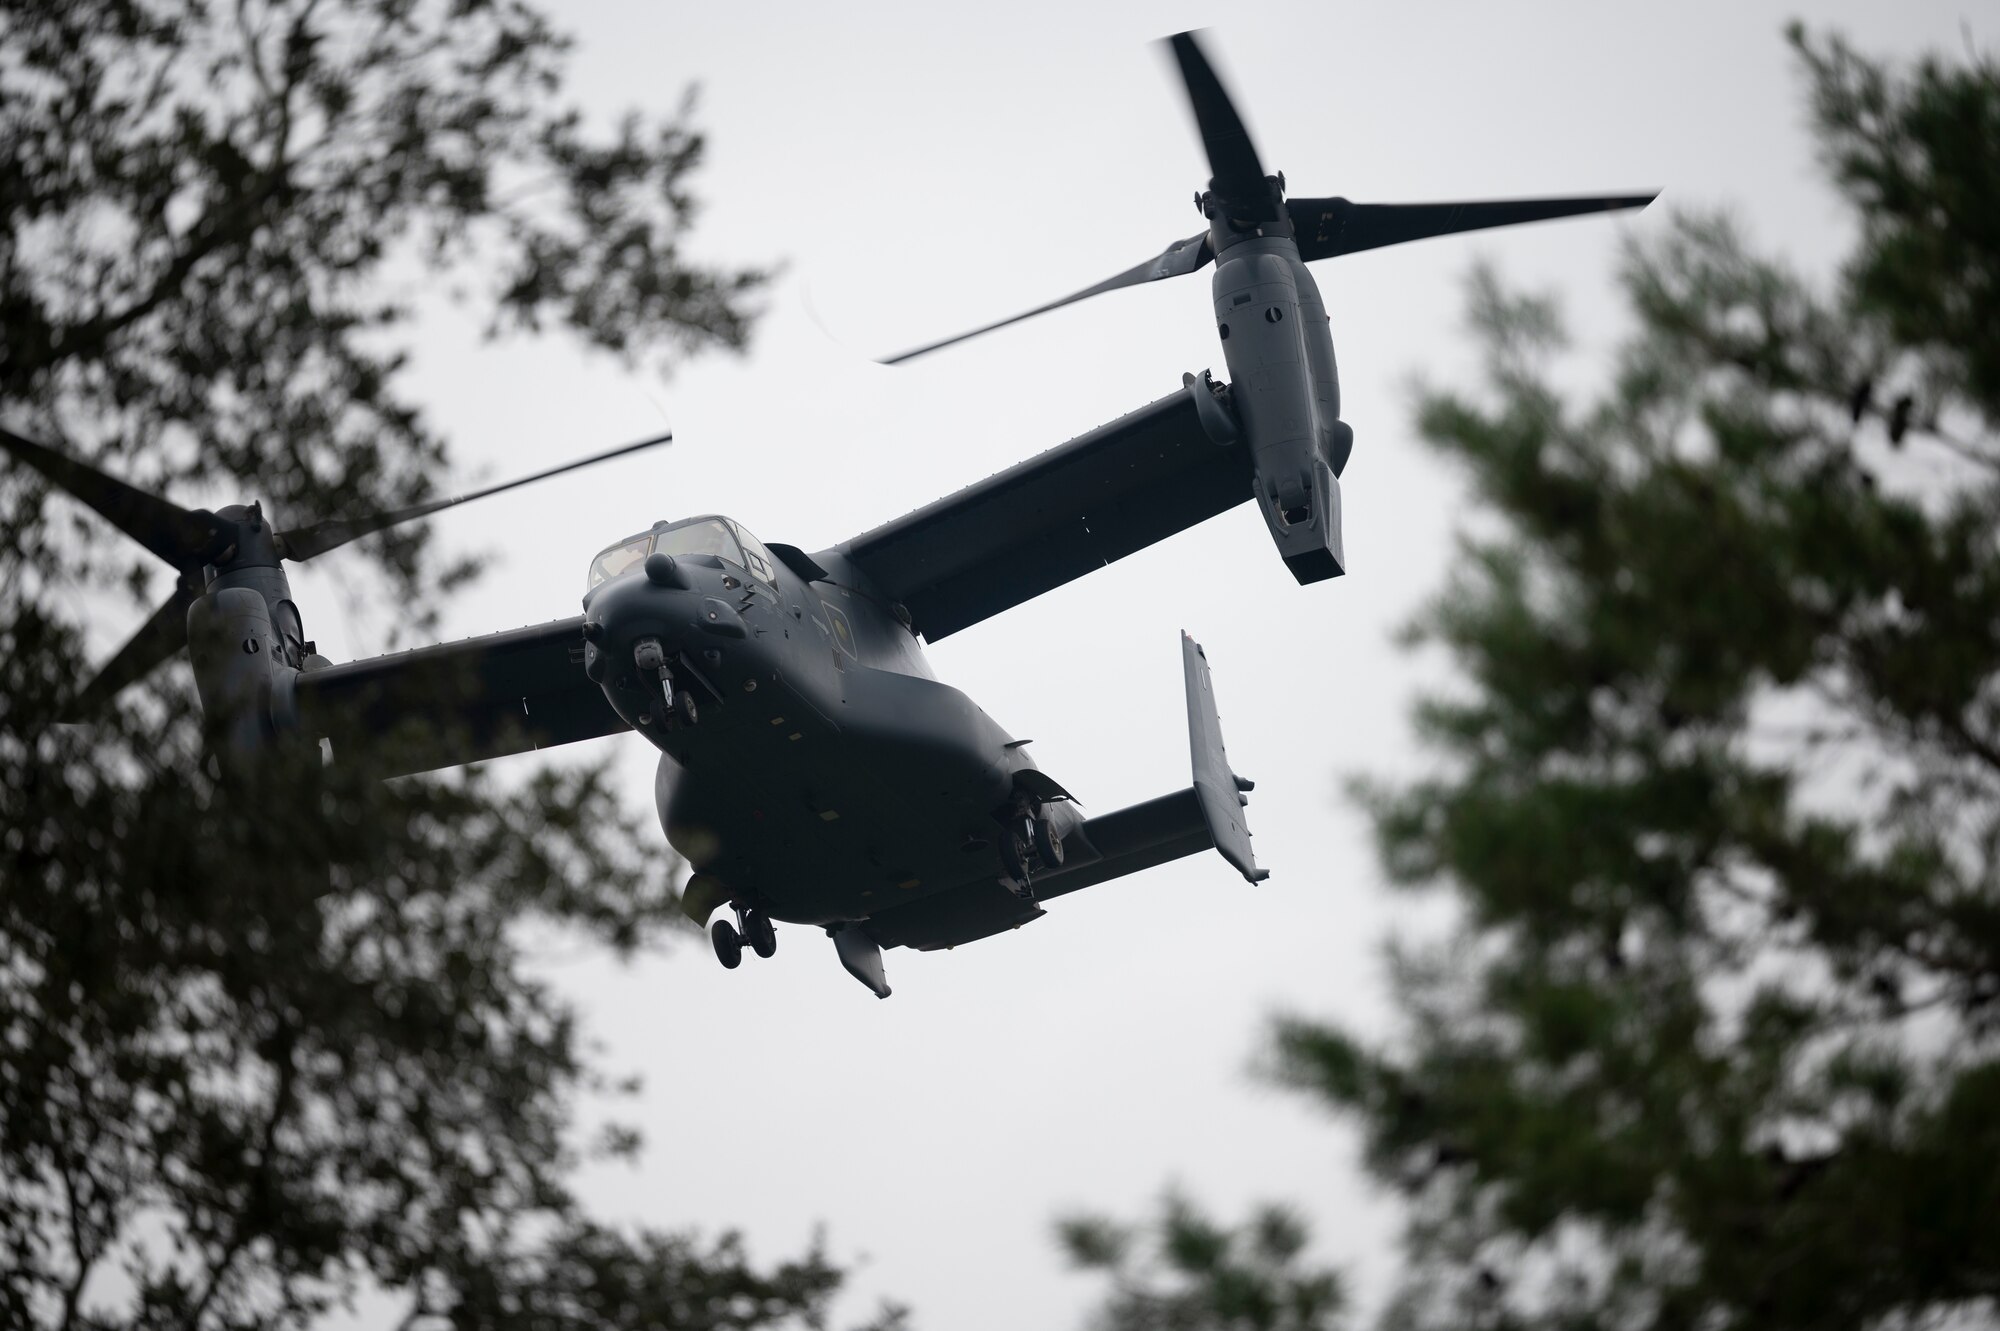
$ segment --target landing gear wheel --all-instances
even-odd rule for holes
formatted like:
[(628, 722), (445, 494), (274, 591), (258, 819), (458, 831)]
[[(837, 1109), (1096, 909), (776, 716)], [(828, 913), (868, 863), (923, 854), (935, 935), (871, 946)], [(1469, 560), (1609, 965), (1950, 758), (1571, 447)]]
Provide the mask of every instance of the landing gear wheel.
[(1027, 865), (1028, 840), (1021, 831), (1010, 828), (1002, 834), (998, 847), (1003, 868), (1009, 877), (1023, 890), (1028, 888), (1030, 881)]
[(674, 712), (683, 725), (691, 727), (698, 722), (698, 710), (696, 702), (691, 692), (682, 689), (674, 698)]
[(716, 921), (711, 930), (711, 938), (717, 958), (726, 969), (735, 969), (740, 965), (744, 940), (733, 924), (726, 920)]
[(1046, 817), (1038, 817), (1034, 823), (1034, 846), (1045, 870), (1053, 871), (1063, 863), (1065, 852), (1062, 840), (1055, 830), (1052, 821)]
[(774, 955), (777, 948), (775, 929), (769, 917), (760, 910), (751, 910), (745, 914), (743, 934), (744, 939), (759, 958), (769, 958)]

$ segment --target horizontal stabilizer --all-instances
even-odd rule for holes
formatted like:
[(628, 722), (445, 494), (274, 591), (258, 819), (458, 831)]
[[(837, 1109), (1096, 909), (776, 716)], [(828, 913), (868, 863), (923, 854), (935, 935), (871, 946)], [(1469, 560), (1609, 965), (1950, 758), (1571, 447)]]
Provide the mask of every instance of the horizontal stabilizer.
[(1182, 634), (1194, 786), (1083, 821), (1064, 838), (1065, 855), (1059, 868), (1042, 868), (1033, 874), (1031, 895), (1021, 895), (989, 875), (928, 897), (879, 910), (866, 921), (867, 934), (883, 947), (909, 947), (920, 951), (948, 948), (1018, 928), (1045, 915), (1039, 903), (1215, 847), (1250, 882), (1260, 881), (1269, 875), (1255, 863), (1243, 810), (1252, 783), (1233, 774), (1226, 759), (1205, 658), (1199, 646)]
[(924, 951), (949, 948), (1021, 927), (1045, 915), (1040, 902), (1207, 850), (1213, 844), (1195, 791), (1190, 788), (1087, 820), (1065, 840), (1068, 852), (1061, 869), (1034, 874), (1032, 900), (1018, 895), (988, 877), (937, 895), (878, 911), (867, 921), (866, 930), (885, 947), (902, 946)]
[(1045, 900), (1207, 850), (1214, 845), (1196, 790), (1189, 788), (1087, 820), (1074, 836), (1082, 842), (1058, 873), (1037, 875), (1033, 884), (1036, 897)]

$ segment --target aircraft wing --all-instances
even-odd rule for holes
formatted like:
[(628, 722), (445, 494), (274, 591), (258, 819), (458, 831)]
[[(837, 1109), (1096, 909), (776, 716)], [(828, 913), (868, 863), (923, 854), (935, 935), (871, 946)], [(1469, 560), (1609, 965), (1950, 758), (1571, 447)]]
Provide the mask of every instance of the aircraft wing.
[(331, 739), (336, 760), (354, 760), (381, 767), (383, 776), (435, 769), (597, 737), (630, 729), (583, 671), (582, 616), (540, 625), (328, 667), (291, 677), (290, 699), (274, 698), (274, 714), (309, 737)]
[(909, 609), (914, 630), (935, 641), (1234, 507), (1251, 497), (1250, 466), (1243, 445), (1218, 446), (1204, 429), (1195, 394), (1211, 392), (1204, 378), (1182, 390), (954, 494), (845, 542), (832, 551), (857, 567), (885, 596)]

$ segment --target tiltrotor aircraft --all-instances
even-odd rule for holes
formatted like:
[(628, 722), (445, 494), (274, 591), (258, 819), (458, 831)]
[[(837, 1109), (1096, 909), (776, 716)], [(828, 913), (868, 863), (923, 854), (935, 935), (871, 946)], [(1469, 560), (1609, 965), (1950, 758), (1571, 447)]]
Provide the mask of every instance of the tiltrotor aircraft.
[(825, 927), (846, 970), (886, 998), (883, 948), (948, 949), (1040, 918), (1049, 899), (1211, 847), (1248, 880), (1260, 879), (1242, 809), (1251, 785), (1228, 766), (1203, 649), (1182, 634), (1193, 779), (1188, 789), (1090, 818), (1009, 732), (930, 671), (920, 648), (1247, 501), (1257, 504), (1282, 559), (1301, 584), (1342, 574), (1340, 479), (1354, 442), (1343, 421), (1329, 322), (1306, 262), (1445, 233), (1646, 205), (1653, 195), (1405, 205), (1285, 197), (1283, 175), (1267, 175), (1239, 117), (1191, 33), (1170, 38), (1213, 174), (1197, 201), (1208, 226), (1141, 265), (1030, 313), (1213, 265), (1214, 318), (1230, 382), (1186, 375), (1179, 391), (949, 497), (819, 552), (763, 541), (721, 516), (683, 517), (618, 540), (591, 560), (582, 614), (533, 627), (345, 664), (327, 663), (308, 641), (283, 568), (404, 520), (662, 441), (655, 439), (467, 496), (391, 513), (275, 531), (255, 504), (189, 512), (16, 435), (0, 432), (1, 445), (180, 570), (176, 592), (75, 700), (78, 718), (187, 644), (218, 759), (240, 771), (277, 746), (330, 742), (336, 761), (371, 761), (371, 743), (390, 730), (441, 719), (433, 746), (385, 762), (385, 775), (450, 766), (634, 729), (661, 750), (655, 800), (668, 839), (694, 869), (682, 902), (699, 924), (726, 905), (710, 936), (723, 966), (775, 951), (774, 920)]

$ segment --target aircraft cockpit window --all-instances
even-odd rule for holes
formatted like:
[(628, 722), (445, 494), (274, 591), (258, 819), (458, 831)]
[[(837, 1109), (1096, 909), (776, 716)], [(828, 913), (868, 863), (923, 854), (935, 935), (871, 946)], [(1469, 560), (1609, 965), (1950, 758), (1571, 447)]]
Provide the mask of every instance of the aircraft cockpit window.
[(638, 567), (651, 552), (658, 551), (677, 557), (708, 556), (751, 568), (768, 581), (770, 577), (768, 553), (751, 539), (757, 553), (751, 558), (763, 561), (761, 571), (754, 562), (746, 565), (746, 554), (732, 533), (731, 525), (720, 519), (709, 518), (690, 522), (664, 530), (656, 530), (630, 539), (601, 552), (590, 567), (589, 586), (593, 588)]
[(735, 540), (723, 522), (712, 518), (683, 525), (657, 533), (655, 548), (674, 556), (709, 555), (738, 564), (742, 564), (742, 555)]
[(752, 573), (766, 583), (775, 583), (775, 559), (761, 542), (739, 524), (731, 522), (742, 547), (747, 566)]
[(643, 561), (652, 548), (653, 538), (651, 533), (631, 539), (604, 551), (592, 563), (589, 574), (589, 587), (594, 587), (635, 567)]

